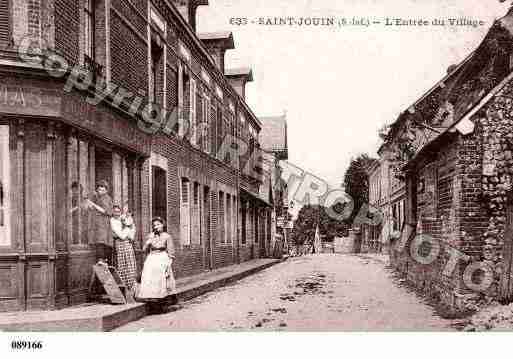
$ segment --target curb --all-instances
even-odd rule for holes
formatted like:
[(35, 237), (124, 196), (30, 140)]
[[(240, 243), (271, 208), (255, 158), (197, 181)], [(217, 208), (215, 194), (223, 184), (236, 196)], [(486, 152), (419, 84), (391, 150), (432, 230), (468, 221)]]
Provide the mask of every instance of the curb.
[[(148, 315), (149, 311), (149, 306), (145, 303), (130, 304), (132, 305), (114, 306), (108, 305), (104, 313), (90, 314), (79, 314), (75, 317), (71, 317), (68, 319), (60, 319), (57, 317), (58, 311), (52, 313), (51, 311), (47, 313), (49, 318), (38, 318), (32, 321), (28, 318), (23, 318), (24, 314), (30, 317), (30, 312), (19, 312), (15, 320), (0, 323), (0, 331), (17, 332), (24, 331), (33, 332), (106, 332), (140, 319)], [(180, 301), (186, 301), (237, 281), (275, 265), (284, 262), (288, 258), (281, 258), (265, 264), (237, 272), (225, 274), (213, 280), (208, 279), (187, 285), (179, 289), (177, 295)]]

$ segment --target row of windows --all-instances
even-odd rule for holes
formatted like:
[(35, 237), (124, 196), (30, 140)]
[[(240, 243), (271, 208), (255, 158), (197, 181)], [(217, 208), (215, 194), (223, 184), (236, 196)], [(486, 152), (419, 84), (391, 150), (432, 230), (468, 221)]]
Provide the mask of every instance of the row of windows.
[[(197, 182), (192, 182), (186, 178), (181, 178), (180, 201), (180, 236), (182, 245), (201, 245), (212, 238), (213, 230), (218, 230), (218, 235), (214, 236), (221, 245), (232, 245), (235, 241), (237, 232), (235, 219), (236, 217), (237, 197), (222, 191), (217, 192), (211, 191), (209, 187), (203, 186)], [(216, 223), (215, 227), (211, 224)]]

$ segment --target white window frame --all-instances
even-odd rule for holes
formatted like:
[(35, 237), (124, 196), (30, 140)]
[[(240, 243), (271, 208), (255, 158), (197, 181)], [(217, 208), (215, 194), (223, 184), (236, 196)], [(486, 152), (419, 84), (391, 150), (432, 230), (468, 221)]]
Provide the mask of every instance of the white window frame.
[(3, 188), (3, 203), (0, 203), (0, 214), (3, 218), (3, 223), (0, 223), (0, 246), (11, 246), (10, 225), (10, 173), (9, 139), (9, 125), (0, 125), (0, 181)]

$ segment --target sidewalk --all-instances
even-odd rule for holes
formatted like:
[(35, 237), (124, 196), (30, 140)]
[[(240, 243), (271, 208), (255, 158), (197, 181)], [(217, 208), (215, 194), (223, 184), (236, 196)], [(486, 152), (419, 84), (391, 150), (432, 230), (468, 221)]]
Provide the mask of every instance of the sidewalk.
[[(39, 311), (0, 313), (0, 331), (109, 331), (120, 326), (139, 319), (147, 315), (147, 309), (145, 303), (139, 303), (126, 305), (88, 304), (52, 311)], [(178, 296), (180, 300), (188, 300), (258, 272), (282, 261), (278, 259), (257, 259), (250, 261), (214, 270), (189, 277), (178, 279), (177, 284)]]

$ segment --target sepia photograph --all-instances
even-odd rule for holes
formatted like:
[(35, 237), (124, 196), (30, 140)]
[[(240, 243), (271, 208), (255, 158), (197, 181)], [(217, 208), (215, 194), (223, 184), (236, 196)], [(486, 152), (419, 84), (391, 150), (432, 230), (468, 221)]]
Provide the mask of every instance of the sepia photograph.
[(451, 333), (465, 340), (473, 332), (513, 332), (513, 1), (501, 0), (0, 0), (0, 333), (6, 353), (46, 351), (59, 337), (76, 344), (87, 332), (99, 339), (95, 348), (102, 348), (105, 339), (128, 343), (132, 338), (172, 340), (186, 333), (221, 333), (228, 344), (238, 334), (259, 333), (240, 346), (264, 344), (267, 333), (281, 333), (290, 347), (323, 333), (351, 342), (351, 332), (364, 334), (362, 347), (381, 332), (381, 346), (398, 333)]

